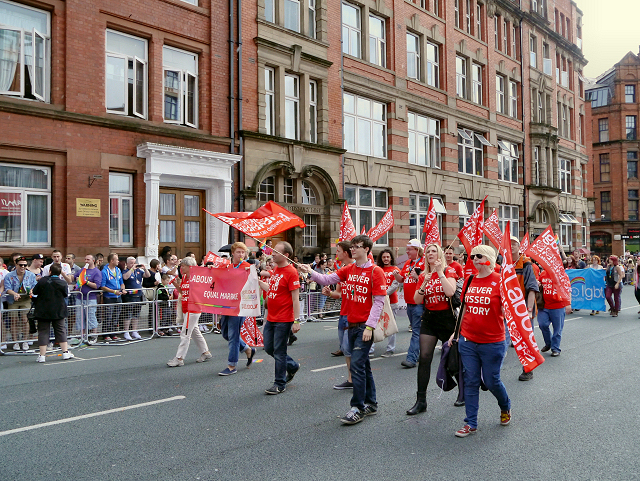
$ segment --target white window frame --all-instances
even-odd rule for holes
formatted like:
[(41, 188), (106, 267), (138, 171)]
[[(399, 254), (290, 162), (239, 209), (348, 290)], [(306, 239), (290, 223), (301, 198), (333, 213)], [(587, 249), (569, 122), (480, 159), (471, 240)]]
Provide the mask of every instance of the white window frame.
[[(346, 92), (344, 94), (345, 100), (349, 97), (353, 98), (354, 112), (349, 112), (346, 110), (347, 102), (345, 101), (345, 110), (344, 114), (345, 124), (344, 128), (345, 148), (349, 151), (354, 153), (382, 158), (386, 158), (387, 152), (387, 127), (386, 123), (387, 115), (387, 108), (386, 104), (364, 97)], [(359, 140), (360, 127), (364, 133), (368, 124), (369, 140), (368, 145), (363, 145)], [(364, 113), (360, 113), (360, 106), (364, 107), (365, 102), (368, 102), (370, 115), (367, 117)], [(374, 140), (379, 128), (382, 128), (382, 133), (381, 144), (377, 144)], [(374, 117), (374, 111), (380, 109), (382, 113), (382, 120)], [(352, 123), (353, 130), (349, 133), (350, 127), (349, 123)], [(383, 149), (380, 151), (376, 151), (376, 147)], [(353, 139), (352, 143), (349, 139)]]
[(530, 49), (530, 66), (537, 69), (537, 40), (536, 36), (530, 35), (530, 41), (529, 45)]
[(465, 28), (467, 33), (471, 35), (471, 0), (466, 0), (465, 17)]
[(459, 204), (459, 228), (462, 229), (467, 221), (473, 214), (478, 207), (482, 201), (478, 201), (470, 200), (460, 199)]
[(318, 83), (314, 80), (310, 80), (309, 83), (309, 142), (314, 143), (318, 143)]
[(508, 24), (507, 20), (503, 18), (502, 29), (502, 38), (503, 46), (502, 44), (503, 52), (504, 54), (508, 55), (508, 48), (509, 44), (508, 39)]
[[(408, 112), (409, 128), (409, 163), (434, 168), (441, 168), (440, 141), (440, 121), (416, 113)], [(424, 124), (427, 129), (421, 129), (418, 124)], [(424, 157), (420, 158), (419, 152), (424, 152)], [(423, 149), (419, 148), (423, 145)]]
[(440, 87), (439, 78), (439, 47), (436, 43), (426, 42), (426, 56), (425, 54), (426, 62), (426, 83), (431, 86), (438, 88)]
[(506, 81), (504, 76), (500, 75), (496, 75), (496, 112), (506, 114), (505, 103), (505, 87)]
[[(17, 60), (18, 64), (15, 69), (20, 71), (15, 73), (20, 76), (20, 81), (19, 90), (12, 90), (0, 91), (0, 95), (13, 96), (33, 100), (38, 100), (46, 103), (50, 102), (50, 82), (51, 60), (51, 13), (40, 9), (6, 0), (1, 0), (1, 3), (5, 3), (14, 7), (32, 11), (46, 15), (46, 25), (47, 31), (43, 33), (39, 31), (35, 28), (28, 30), (4, 24), (0, 21), (0, 30), (4, 30), (17, 32), (20, 36), (19, 45), (20, 52)], [(34, 46), (36, 38), (41, 38), (43, 45), (42, 44), (44, 59), (40, 81), (42, 86), (42, 92), (37, 92), (36, 77), (36, 58)], [(31, 60), (27, 66), (26, 60), (26, 35), (31, 35)], [(34, 98), (25, 97), (26, 93), (25, 79), (28, 75), (32, 81), (32, 94)], [(29, 65), (31, 68), (31, 75), (29, 72)]]
[[(290, 30), (300, 33), (301, 29), (300, 15), (301, 9), (301, 5), (300, 0), (284, 0), (283, 23), (284, 28)], [(291, 18), (295, 18), (295, 25), (288, 24), (288, 20), (289, 16), (287, 14), (289, 8), (295, 8), (296, 14), (291, 16)]]
[[(373, 14), (369, 14), (369, 52), (370, 56), (369, 61), (376, 65), (386, 68), (386, 23), (385, 19)], [(371, 33), (372, 31), (371, 24), (372, 20), (382, 23), (382, 30), (381, 28), (382, 37), (379, 37)]]
[(459, 4), (460, 0), (454, 0), (454, 16), (455, 26), (456, 28), (460, 28), (460, 8)]
[(310, 214), (304, 214), (304, 222), (306, 225), (303, 230), (303, 247), (317, 247), (318, 243), (318, 215)]
[(476, 63), (472, 63), (472, 96), (471, 100), (475, 103), (482, 105), (483, 100), (482, 91), (482, 82), (483, 70), (482, 65)]
[[(608, 118), (600, 118), (602, 119), (598, 119), (598, 129), (599, 137), (598, 135), (599, 142), (608, 142), (609, 140), (609, 125)], [(602, 128), (605, 127), (607, 128)]]
[[(625, 103), (635, 103), (636, 93), (636, 86), (634, 85), (625, 85)], [(629, 90), (630, 92), (627, 91)]]
[(422, 241), (423, 235), (422, 231), (429, 206), (432, 197), (434, 201), (434, 209), (436, 212), (438, 229), (442, 238), (443, 234), (443, 215), (447, 214), (442, 199), (437, 196), (432, 196), (411, 192), (409, 198), (409, 220), (410, 218), (409, 231), (410, 239), (418, 238)]
[(494, 15), (494, 37), (495, 49), (500, 51), (499, 34), (499, 19), (498, 21), (499, 16), (498, 15)]
[[(51, 200), (51, 168), (36, 165), (22, 164), (0, 163), (0, 166), (5, 167), (29, 169), (44, 171), (47, 178), (47, 186), (43, 189), (39, 188), (25, 187), (0, 186), (0, 193), (7, 194), (20, 194), (20, 205), (21, 213), (20, 218), (21, 222), (20, 229), (20, 240), (12, 242), (0, 242), (0, 246), (4, 247), (15, 246), (21, 247), (26, 246), (30, 247), (47, 246), (51, 246), (51, 230), (52, 216), (51, 211), (52, 207)], [(28, 242), (28, 196), (37, 196), (46, 197), (47, 207), (47, 238), (46, 242)]]
[[(135, 116), (146, 120), (148, 113), (148, 64), (147, 60), (148, 52), (148, 43), (146, 39), (121, 32), (111, 29), (106, 29), (105, 38), (105, 58), (120, 58), (125, 60), (124, 102), (125, 112), (108, 109), (107, 96), (108, 92), (105, 79), (105, 106), (107, 112), (119, 115)], [(107, 47), (107, 37), (109, 33), (133, 39), (144, 43), (145, 58), (141, 58), (124, 54), (120, 52), (109, 51)], [(137, 69), (138, 64), (143, 64), (143, 108), (142, 112), (136, 111), (137, 100), (137, 84), (139, 80)], [(133, 62), (133, 78), (132, 98), (133, 112), (129, 112), (128, 74), (129, 62)]]
[[(415, 79), (420, 81), (420, 40), (419, 36), (410, 32), (406, 32), (407, 52), (407, 77)], [(410, 65), (414, 64), (414, 69), (413, 73), (410, 69)]]
[(518, 103), (517, 94), (517, 82), (513, 81), (509, 81), (509, 115), (514, 118), (517, 118), (517, 107)]
[(537, 146), (535, 146), (533, 152), (533, 156), (534, 166), (532, 174), (533, 174), (533, 185), (540, 185), (539, 162), (540, 164), (540, 148)]
[[(295, 140), (300, 140), (300, 79), (298, 76), (290, 74), (285, 74), (284, 81), (285, 89), (284, 95), (285, 103), (285, 121), (283, 137)], [(293, 92), (287, 90), (287, 80), (292, 79), (294, 88)], [(293, 137), (290, 132), (292, 127), (294, 130)], [(293, 118), (291, 118), (290, 113), (293, 113)], [(290, 112), (290, 107), (294, 109)]]
[(309, 0), (309, 13), (308, 17), (309, 27), (309, 36), (314, 39), (317, 38), (317, 31), (316, 18), (317, 14), (316, 9), (316, 0)]
[(498, 140), (498, 179), (510, 183), (518, 183), (518, 172), (519, 152), (517, 144), (508, 141)]
[[(344, 54), (350, 55), (358, 58), (362, 58), (362, 20), (360, 7), (347, 2), (342, 2), (342, 9), (347, 8), (351, 8), (355, 10), (358, 25), (356, 26), (342, 23), (342, 50)], [(352, 40), (357, 40), (357, 52), (352, 51)], [(345, 40), (345, 33), (348, 38)], [(345, 16), (343, 13), (343, 20)]]
[[(360, 233), (363, 226), (361, 219), (361, 212), (370, 212), (371, 224), (368, 228), (374, 227), (384, 215), (388, 209), (389, 194), (387, 189), (383, 189), (346, 184), (345, 187), (345, 198), (348, 203), (351, 216), (357, 232)], [(360, 191), (370, 191), (371, 195), (371, 205), (361, 205), (360, 196)], [(373, 244), (376, 246), (384, 246), (388, 245), (388, 233), (387, 233)], [(376, 205), (378, 197), (376, 194), (384, 194), (385, 201), (383, 206)]]
[(467, 59), (460, 56), (456, 56), (456, 96), (467, 99)]
[(548, 43), (543, 43), (543, 73), (549, 76), (552, 76), (553, 65), (552, 64), (552, 60), (550, 57), (550, 47)]
[[(133, 192), (133, 175), (117, 172), (109, 172), (109, 183), (111, 183), (111, 177), (125, 177), (128, 179), (130, 188), (128, 194), (122, 193), (113, 193), (109, 192), (109, 246), (132, 246), (133, 244), (134, 233), (133, 228), (134, 207)], [(113, 199), (117, 200), (118, 208), (118, 240), (113, 242), (111, 235), (111, 219), (112, 215), (111, 210), (111, 204)], [(129, 216), (129, 222), (130, 242), (124, 242), (123, 240), (123, 200), (129, 200), (130, 209)]]
[(544, 97), (542, 92), (538, 92), (537, 96), (538, 108), (538, 122), (541, 123), (546, 123), (546, 117), (544, 113)]
[(482, 5), (478, 2), (479, 3), (476, 3), (476, 37), (481, 40), (482, 40), (482, 18), (481, 13), (482, 9)]
[(505, 230), (507, 222), (511, 222), (511, 235), (520, 238), (519, 229), (519, 206), (513, 205), (499, 204), (498, 211), (499, 223), (499, 227), (502, 232)]
[(568, 119), (568, 109), (567, 105), (562, 104), (562, 133), (561, 135), (568, 138), (570, 135), (569, 136)]
[[(475, 132), (462, 128), (458, 128), (458, 172), (465, 174), (482, 177), (484, 175), (483, 156), (483, 143)], [(466, 159), (468, 151), (471, 151), (472, 168), (473, 172), (468, 172)], [(461, 165), (460, 159), (462, 159), (462, 170), (460, 169)]]
[(293, 178), (283, 178), (283, 203), (294, 203), (294, 199)]
[(516, 42), (517, 34), (517, 28), (516, 26), (512, 24), (511, 33), (511, 57), (516, 58), (517, 58), (517, 46)]
[[(172, 67), (167, 67), (163, 65), (163, 74), (162, 87), (164, 91), (167, 72), (173, 72), (177, 73), (180, 81), (179, 94), (179, 119), (167, 119), (165, 111), (165, 95), (163, 90), (162, 102), (163, 108), (163, 118), (165, 123), (189, 126), (193, 128), (198, 128), (199, 101), (198, 96), (198, 55), (188, 51), (165, 45), (163, 47), (163, 55), (165, 50), (172, 50), (195, 57), (195, 73), (185, 69), (179, 69)], [(193, 113), (194, 117), (191, 123), (188, 118), (189, 96), (191, 92), (193, 96)], [(189, 86), (191, 78), (194, 80), (194, 89), (190, 91)]]
[(315, 191), (314, 187), (308, 182), (302, 179), (300, 186), (301, 186), (301, 204), (308, 205), (318, 205), (318, 200)]
[(585, 224), (585, 220), (583, 218), (583, 222), (581, 227), (582, 237), (582, 246), (585, 247), (587, 246), (587, 228)]
[(268, 135), (275, 135), (275, 72), (273, 68), (269, 67), (265, 67), (265, 133)]
[(562, 247), (570, 247), (572, 244), (572, 224), (560, 223), (560, 234), (559, 239)]
[[(256, 196), (259, 202), (276, 201), (276, 176), (272, 174), (272, 175), (266, 177), (260, 182)], [(268, 188), (271, 187), (271, 189)]]
[(571, 176), (572, 163), (571, 160), (559, 158), (558, 161), (558, 165), (559, 173), (558, 177), (560, 185), (560, 188), (563, 193), (570, 194), (572, 193)]

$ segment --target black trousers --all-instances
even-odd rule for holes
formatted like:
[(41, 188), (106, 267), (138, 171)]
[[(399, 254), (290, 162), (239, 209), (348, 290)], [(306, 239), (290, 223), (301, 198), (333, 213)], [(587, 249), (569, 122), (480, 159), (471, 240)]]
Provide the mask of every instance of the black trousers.
[(53, 320), (47, 320), (37, 319), (38, 337), (38, 346), (47, 346), (49, 342), (51, 325), (53, 326), (56, 343), (67, 342), (67, 337), (65, 319)]

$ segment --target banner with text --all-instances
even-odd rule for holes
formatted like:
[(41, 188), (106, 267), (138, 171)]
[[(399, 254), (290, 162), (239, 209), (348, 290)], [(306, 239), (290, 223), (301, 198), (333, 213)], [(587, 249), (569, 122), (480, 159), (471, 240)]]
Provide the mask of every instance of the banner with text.
[(248, 270), (228, 268), (191, 267), (189, 278), (190, 286), (188, 307), (190, 312), (203, 312), (233, 316), (260, 316), (259, 288), (257, 274), (254, 268)]
[(573, 309), (580, 309), (600, 311), (606, 311), (605, 296), (605, 269), (598, 270), (589, 268), (587, 269), (570, 269), (566, 271), (570, 281), (571, 287), (571, 305)]

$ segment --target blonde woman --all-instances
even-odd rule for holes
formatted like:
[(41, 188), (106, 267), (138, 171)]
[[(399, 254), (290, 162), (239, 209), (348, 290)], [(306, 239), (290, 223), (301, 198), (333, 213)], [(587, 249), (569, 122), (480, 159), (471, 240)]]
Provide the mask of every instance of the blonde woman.
[[(414, 415), (426, 411), (426, 391), (430, 378), (431, 364), (435, 347), (438, 341), (447, 342), (454, 331), (456, 321), (448, 298), (452, 297), (455, 293), (457, 275), (454, 268), (448, 267), (442, 250), (439, 245), (432, 243), (426, 247), (425, 273), (420, 274), (418, 281), (419, 288), (414, 295), (414, 303), (424, 306), (421, 322), (419, 337), (419, 354), (417, 380), (417, 400), (413, 407), (407, 410), (407, 415)], [(459, 402), (462, 403), (462, 397), (459, 392)]]

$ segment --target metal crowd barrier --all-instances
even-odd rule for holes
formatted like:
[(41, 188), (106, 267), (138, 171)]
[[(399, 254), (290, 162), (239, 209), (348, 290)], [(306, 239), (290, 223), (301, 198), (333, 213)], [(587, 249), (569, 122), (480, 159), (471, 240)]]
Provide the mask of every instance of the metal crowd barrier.
[(311, 292), (302, 293), (301, 296), (304, 307), (301, 303), (301, 313), (304, 313), (306, 320), (311, 322), (318, 321), (338, 321), (341, 304), (341, 299), (332, 299), (326, 296), (319, 291), (309, 291)]

